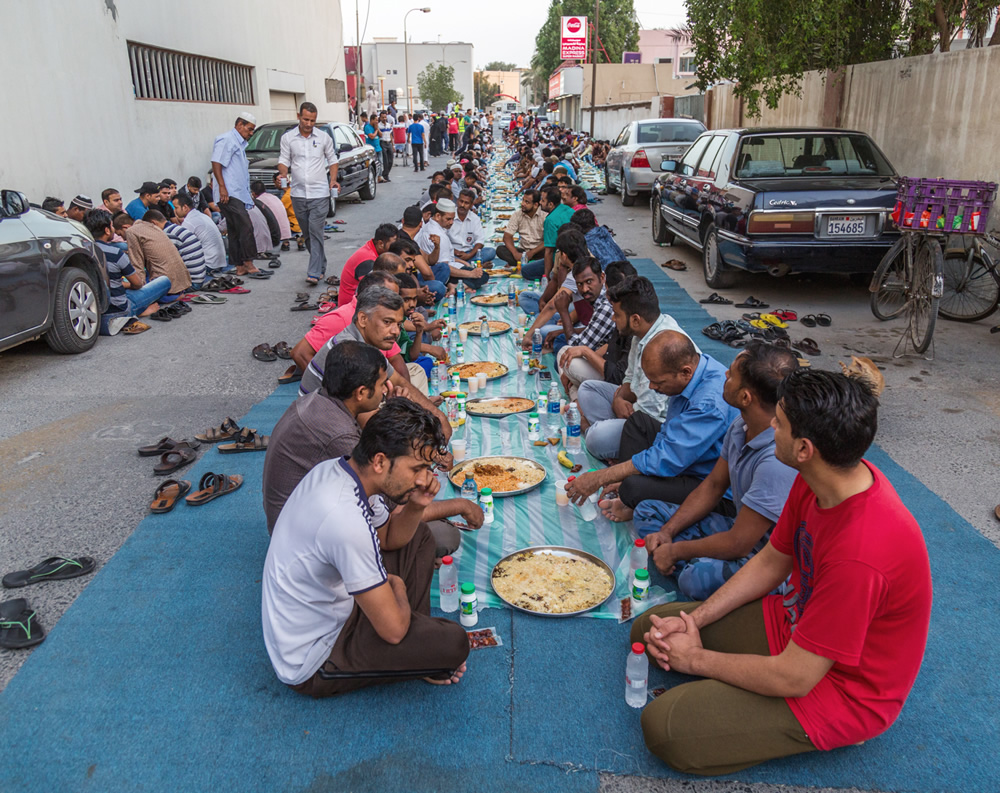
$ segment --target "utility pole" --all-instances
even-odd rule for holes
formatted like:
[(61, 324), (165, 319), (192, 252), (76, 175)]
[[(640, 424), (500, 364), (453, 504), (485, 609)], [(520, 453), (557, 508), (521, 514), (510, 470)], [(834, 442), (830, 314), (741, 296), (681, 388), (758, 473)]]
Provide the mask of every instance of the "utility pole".
[(361, 100), (360, 92), (361, 84), (361, 51), (359, 13), (359, 0), (356, 0), (356, 60), (355, 64), (356, 82), (356, 98), (355, 119), (359, 118), (360, 114)]
[(596, 90), (596, 79), (597, 75), (596, 68), (597, 37), (599, 20), (599, 0), (595, 0), (594, 17), (594, 24), (591, 45), (591, 64), (592, 68), (591, 81), (590, 116), (590, 135), (592, 139), (595, 135), (595, 112)]

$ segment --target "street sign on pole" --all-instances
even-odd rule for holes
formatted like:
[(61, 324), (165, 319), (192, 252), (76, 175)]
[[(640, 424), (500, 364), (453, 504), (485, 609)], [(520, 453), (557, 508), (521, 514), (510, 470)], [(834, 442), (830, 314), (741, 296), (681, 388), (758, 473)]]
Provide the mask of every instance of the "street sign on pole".
[(560, 56), (562, 60), (585, 60), (587, 56), (588, 30), (588, 18), (584, 16), (562, 16), (561, 21), (561, 39)]

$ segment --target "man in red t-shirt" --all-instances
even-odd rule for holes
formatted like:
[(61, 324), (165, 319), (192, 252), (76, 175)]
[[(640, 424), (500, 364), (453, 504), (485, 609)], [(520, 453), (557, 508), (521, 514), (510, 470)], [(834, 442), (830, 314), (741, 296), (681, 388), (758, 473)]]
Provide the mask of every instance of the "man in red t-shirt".
[(357, 288), (358, 280), (355, 275), (355, 271), (358, 265), (365, 261), (377, 259), (379, 255), (388, 251), (390, 246), (397, 240), (398, 230), (393, 224), (386, 223), (378, 226), (372, 239), (354, 253), (346, 262), (340, 275), (340, 283), (338, 295), (338, 307), (342, 307), (353, 299)]
[(800, 368), (782, 382), (774, 425), (776, 458), (799, 472), (768, 545), (704, 603), (673, 604), (648, 610), (632, 626), (632, 641), (645, 641), (648, 656), (661, 667), (709, 679), (673, 687), (649, 704), (641, 715), (647, 748), (679, 771), (706, 775), (727, 774), (775, 757), (858, 744), (881, 734), (896, 720), (916, 678), (927, 640), (932, 598), (929, 561), (921, 530), (883, 474), (862, 458), (876, 434), (878, 401), (864, 383), (835, 373)]

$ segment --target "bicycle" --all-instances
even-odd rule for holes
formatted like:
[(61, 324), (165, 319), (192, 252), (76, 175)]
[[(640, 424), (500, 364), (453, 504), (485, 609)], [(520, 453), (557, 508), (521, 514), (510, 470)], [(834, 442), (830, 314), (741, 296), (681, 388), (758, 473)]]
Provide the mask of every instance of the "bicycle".
[[(976, 321), (992, 314), (1000, 300), (1000, 273), (979, 240), (997, 190), (993, 183), (930, 179), (900, 178), (896, 204), (892, 217), (900, 231), (900, 236), (881, 261), (869, 285), (871, 310), (878, 319), (885, 321), (907, 314), (908, 326), (900, 345), (909, 337), (916, 353), (924, 353), (930, 345), (938, 315), (961, 321)], [(950, 239), (961, 238), (962, 248), (949, 247)], [(966, 245), (965, 236), (972, 237), (971, 245)], [(986, 237), (993, 244), (996, 238)]]

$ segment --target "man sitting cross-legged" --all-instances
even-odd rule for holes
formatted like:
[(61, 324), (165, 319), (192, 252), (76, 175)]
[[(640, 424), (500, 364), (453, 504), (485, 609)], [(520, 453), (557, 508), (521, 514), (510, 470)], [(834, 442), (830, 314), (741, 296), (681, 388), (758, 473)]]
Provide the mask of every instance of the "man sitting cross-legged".
[[(645, 537), (646, 548), (658, 570), (665, 575), (676, 573), (679, 590), (686, 600), (705, 600), (766, 544), (771, 531), (783, 509), (796, 472), (776, 458), (773, 426), (778, 385), (799, 363), (791, 351), (756, 340), (750, 342), (729, 367), (723, 391), (725, 402), (740, 410), (740, 415), (730, 426), (724, 438), (720, 458), (704, 481), (680, 504), (644, 499), (635, 510), (633, 520), (640, 537)], [(712, 511), (731, 488), (737, 512), (734, 519)]]
[[(434, 683), (457, 683), (463, 674), (470, 645), (465, 630), (453, 620), (429, 617), (435, 542), (422, 517), (441, 487), (432, 470), (446, 443), (439, 421), (411, 401), (394, 397), (367, 422), (351, 455), (318, 463), (296, 486), (277, 519), (265, 562), (262, 583), (262, 622), (266, 649), (279, 680), (300, 693), (320, 698), (379, 684), (420, 677)], [(386, 497), (400, 506), (391, 515), (385, 504)]]
[[(379, 407), (387, 394), (406, 395), (405, 389), (396, 389), (389, 383), (389, 370), (384, 356), (372, 346), (346, 340), (333, 347), (327, 355), (322, 388), (292, 403), (272, 431), (264, 463), (263, 496), (268, 532), (272, 533), (280, 511), (298, 483), (317, 463), (350, 454), (360, 438), (362, 427)], [(460, 542), (459, 529), (442, 519), (458, 514), (475, 530), (482, 525), (483, 513), (477, 504), (464, 498), (435, 500), (423, 515), (435, 537), (437, 558), (456, 551)]]
[[(672, 503), (681, 503), (712, 470), (721, 453), (723, 435), (739, 413), (722, 398), (726, 369), (708, 355), (698, 352), (690, 338), (681, 332), (665, 330), (653, 338), (643, 351), (641, 363), (653, 390), (670, 398), (665, 420), (661, 422), (647, 414), (636, 411), (626, 421), (621, 435), (620, 457), (623, 461), (609, 468), (580, 475), (565, 488), (571, 499), (579, 503), (603, 485), (605, 490), (601, 506), (611, 520), (626, 521), (632, 519), (632, 511), (642, 500), (659, 499)], [(736, 515), (731, 501), (725, 499), (715, 508), (730, 516)], [(616, 489), (619, 499), (606, 499)]]
[[(651, 282), (647, 279), (633, 274), (608, 289), (607, 296), (611, 303), (616, 330), (620, 336), (631, 340), (625, 372), (619, 380), (592, 378), (581, 383), (578, 393), (579, 406), (585, 422), (586, 444), (591, 454), (603, 460), (618, 460), (622, 431), (627, 420), (636, 411), (644, 413), (660, 422), (666, 417), (668, 397), (653, 390), (642, 366), (642, 354), (647, 344), (664, 330), (684, 331), (670, 315), (660, 312), (659, 299)], [(572, 364), (569, 368), (572, 378)]]
[[(917, 676), (927, 639), (933, 592), (928, 557), (921, 529), (884, 475), (863, 458), (877, 431), (877, 400), (866, 384), (839, 374), (803, 368), (792, 372), (780, 385), (774, 425), (776, 458), (799, 472), (769, 543), (711, 597), (702, 603), (678, 603), (652, 608), (635, 620), (630, 641), (645, 641), (648, 656), (662, 668), (707, 679), (674, 686), (643, 709), (641, 722), (647, 748), (677, 770), (702, 775), (728, 774), (773, 758), (853, 745), (881, 734), (896, 720)], [(790, 576), (789, 587), (785, 595), (769, 594)]]

